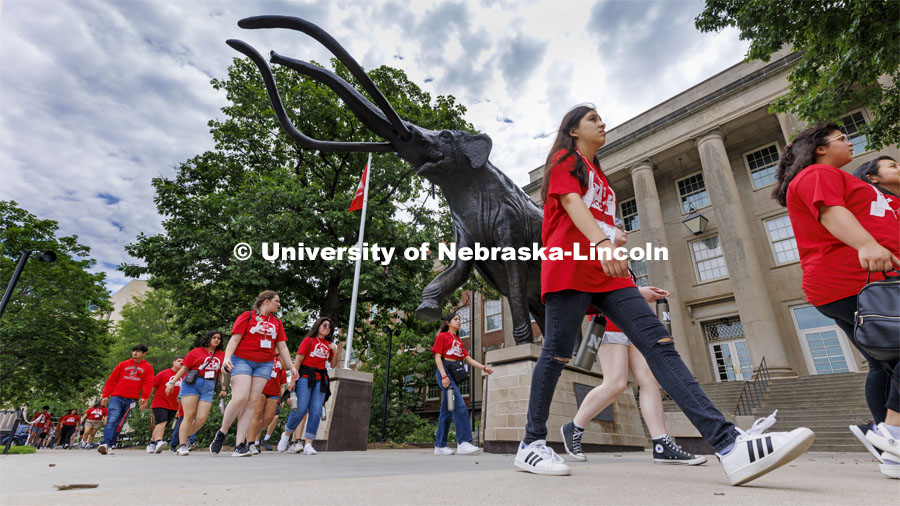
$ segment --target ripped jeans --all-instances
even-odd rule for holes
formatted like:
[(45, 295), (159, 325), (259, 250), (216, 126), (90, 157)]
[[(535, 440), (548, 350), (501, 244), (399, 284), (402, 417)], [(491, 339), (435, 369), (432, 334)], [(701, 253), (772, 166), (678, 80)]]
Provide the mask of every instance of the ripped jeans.
[(734, 442), (737, 433), (732, 423), (728, 422), (703, 391), (675, 349), (673, 342), (658, 342), (670, 335), (635, 286), (609, 292), (595, 293), (565, 290), (545, 295), (546, 308), (545, 333), (542, 351), (533, 370), (527, 417), (525, 444), (546, 438), (547, 430), (546, 423), (555, 388), (566, 362), (558, 359), (571, 359), (578, 332), (588, 307), (595, 307), (618, 326), (645, 357), (651, 370), (659, 383), (678, 405), (707, 442), (718, 451), (726, 449)]

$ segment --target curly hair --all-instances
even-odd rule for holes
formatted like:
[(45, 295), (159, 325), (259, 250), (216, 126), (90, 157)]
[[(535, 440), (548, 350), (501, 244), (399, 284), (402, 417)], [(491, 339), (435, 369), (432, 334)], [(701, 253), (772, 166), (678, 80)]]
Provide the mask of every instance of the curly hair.
[(777, 184), (771, 196), (783, 206), (787, 206), (786, 196), (789, 185), (795, 176), (807, 167), (816, 163), (816, 149), (820, 146), (828, 145), (827, 139), (834, 131), (842, 131), (838, 125), (831, 123), (824, 123), (811, 127), (798, 134), (793, 141), (786, 146), (777, 165), (775, 177)]
[(196, 343), (196, 347), (207, 348), (211, 345), (212, 338), (216, 335), (219, 335), (220, 338), (220, 342), (215, 351), (218, 351), (222, 349), (225, 340), (221, 331), (217, 330), (212, 330), (203, 335)]

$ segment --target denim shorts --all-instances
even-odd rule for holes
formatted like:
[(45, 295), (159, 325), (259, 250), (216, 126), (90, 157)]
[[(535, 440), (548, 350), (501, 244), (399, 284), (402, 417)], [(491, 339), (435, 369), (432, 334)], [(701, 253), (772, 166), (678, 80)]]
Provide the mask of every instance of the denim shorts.
[(623, 345), (627, 346), (632, 344), (628, 338), (623, 332), (617, 331), (608, 331), (604, 333), (601, 339), (601, 344), (616, 344)]
[(234, 367), (231, 372), (232, 377), (240, 375), (248, 375), (255, 377), (270, 378), (274, 365), (273, 361), (257, 362), (244, 359), (237, 356), (232, 356), (231, 360)]
[(179, 398), (190, 396), (198, 396), (200, 401), (212, 403), (216, 383), (215, 379), (205, 379), (199, 376), (193, 384), (189, 384), (182, 382), (181, 388), (179, 394)]

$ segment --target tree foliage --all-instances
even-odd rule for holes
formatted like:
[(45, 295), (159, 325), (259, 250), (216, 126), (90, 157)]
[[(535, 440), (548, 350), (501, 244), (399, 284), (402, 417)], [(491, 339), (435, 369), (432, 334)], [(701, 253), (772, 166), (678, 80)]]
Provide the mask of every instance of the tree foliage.
[(752, 41), (746, 59), (768, 61), (770, 56), (788, 43), (803, 56), (789, 75), (790, 89), (788, 94), (777, 99), (772, 106), (773, 112), (794, 112), (802, 120), (810, 122), (839, 121), (851, 107), (861, 103), (873, 113), (873, 119), (862, 132), (868, 136), (868, 145), (873, 149), (900, 142), (900, 8), (895, 0), (806, 1), (802, 0), (707, 0), (705, 9), (695, 20), (695, 26), (703, 32), (717, 31), (727, 27), (739, 28), (741, 39)]
[(104, 274), (89, 272), (96, 262), (89, 257), (91, 249), (78, 243), (77, 236), (57, 237), (58, 225), (55, 221), (41, 219), (21, 208), (14, 201), (0, 201), (0, 284), (6, 288), (13, 274), (20, 254), (23, 250), (54, 251), (58, 257), (54, 263), (46, 263), (32, 259), (27, 262), (0, 323), (0, 404), (8, 407), (24, 403), (59, 401), (68, 406), (82, 408), (71, 402), (80, 399), (103, 379), (103, 373), (98, 366), (106, 356), (110, 340), (108, 322), (95, 317), (110, 310)]
[(150, 291), (132, 300), (122, 308), (122, 317), (115, 329), (115, 341), (105, 361), (106, 371), (111, 371), (118, 363), (131, 357), (131, 348), (139, 342), (148, 345), (148, 352), (145, 357), (157, 373), (172, 366), (172, 359), (177, 355), (184, 356), (193, 346), (198, 335), (186, 335), (174, 324), (175, 307), (169, 292), (163, 289)]

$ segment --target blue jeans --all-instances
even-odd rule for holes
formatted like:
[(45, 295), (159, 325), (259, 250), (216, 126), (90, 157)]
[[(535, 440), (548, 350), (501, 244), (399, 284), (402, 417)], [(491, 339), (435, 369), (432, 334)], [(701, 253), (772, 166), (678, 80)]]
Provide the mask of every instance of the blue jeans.
[(565, 364), (556, 358), (571, 359), (577, 334), (588, 307), (593, 306), (598, 309), (618, 326), (645, 357), (652, 372), (659, 383), (677, 404), (707, 442), (720, 452), (733, 444), (737, 434), (733, 424), (727, 421), (705, 394), (675, 349), (673, 342), (657, 342), (661, 339), (671, 337), (635, 286), (609, 292), (591, 293), (568, 290), (550, 293), (545, 296), (546, 307), (545, 334), (543, 348), (533, 371), (524, 443), (547, 438), (546, 422), (555, 387)]
[(109, 448), (113, 448), (116, 442), (117, 436), (122, 429), (132, 408), (131, 405), (138, 400), (115, 396), (109, 398), (107, 422), (104, 429), (103, 438), (103, 443)]
[(252, 377), (258, 377), (269, 378), (274, 366), (274, 364), (272, 360), (261, 362), (256, 362), (239, 357), (235, 355), (231, 359), (233, 366), (231, 373), (232, 377), (240, 375), (249, 375)]
[[(451, 376), (447, 375), (451, 385), (447, 388), (444, 388), (441, 380), (440, 371), (436, 371), (436, 377), (438, 385), (441, 390), (441, 402), (436, 434), (435, 447), (442, 448), (447, 446), (447, 439), (449, 433), (451, 418), (456, 430), (456, 441), (459, 443), (467, 442), (471, 443), (473, 439), (468, 411), (459, 388)], [(446, 393), (449, 387), (454, 392), (455, 402), (454, 410), (450, 412), (447, 407), (447, 397)]]
[[(172, 437), (170, 441), (170, 446), (173, 450), (180, 444), (179, 431), (181, 425), (184, 417), (177, 417), (173, 430)], [(189, 441), (192, 445), (195, 440), (195, 433), (189, 436)]]
[(303, 438), (313, 440), (315, 439), (322, 412), (325, 393), (320, 390), (321, 381), (314, 385), (312, 389), (309, 388), (309, 378), (304, 376), (296, 384), (295, 389), (298, 403), (298, 407), (291, 412), (286, 423), (286, 431), (292, 433), (298, 426), (302, 420), (304, 415), (308, 412), (308, 416), (304, 433)]

